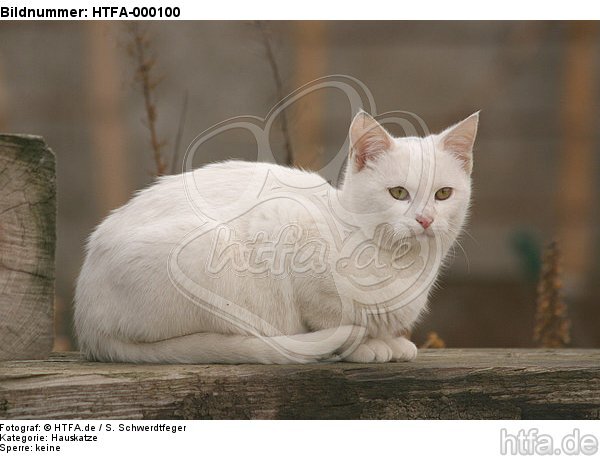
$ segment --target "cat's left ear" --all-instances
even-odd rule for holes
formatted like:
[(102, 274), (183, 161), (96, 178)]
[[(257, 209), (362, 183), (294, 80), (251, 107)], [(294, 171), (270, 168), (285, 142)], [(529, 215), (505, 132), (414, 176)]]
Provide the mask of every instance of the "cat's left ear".
[(371, 116), (364, 111), (360, 111), (354, 118), (350, 127), (349, 138), (350, 136), (350, 158), (354, 163), (354, 169), (358, 171), (362, 170), (369, 161), (374, 159), (386, 151), (390, 150), (393, 145), (393, 139), (385, 129)]
[(473, 167), (473, 158), (472, 154), (478, 126), (479, 116), (479, 111), (478, 111), (457, 124), (449, 128), (440, 134), (440, 142), (443, 149), (453, 154), (459, 159), (464, 170), (470, 175)]

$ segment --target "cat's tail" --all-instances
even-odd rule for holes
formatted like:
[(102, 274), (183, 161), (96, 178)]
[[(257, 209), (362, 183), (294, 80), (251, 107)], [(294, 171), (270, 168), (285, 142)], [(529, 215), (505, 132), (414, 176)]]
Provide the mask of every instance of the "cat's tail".
[(342, 326), (303, 334), (271, 337), (199, 333), (148, 343), (140, 343), (126, 342), (112, 338), (80, 341), (82, 350), (88, 359), (109, 362), (201, 364), (208, 363), (235, 364), (251, 363), (268, 364), (281, 364), (308, 363), (322, 361), (339, 360), (339, 353), (351, 346), (363, 332), (363, 328), (352, 326)]

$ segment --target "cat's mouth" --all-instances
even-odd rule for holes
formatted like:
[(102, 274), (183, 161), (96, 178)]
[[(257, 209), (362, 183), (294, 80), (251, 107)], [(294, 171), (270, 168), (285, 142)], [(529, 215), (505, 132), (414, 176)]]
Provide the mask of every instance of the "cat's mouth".
[(431, 237), (435, 237), (436, 235), (435, 231), (433, 229), (429, 228), (425, 229), (423, 229), (423, 232), (426, 236)]

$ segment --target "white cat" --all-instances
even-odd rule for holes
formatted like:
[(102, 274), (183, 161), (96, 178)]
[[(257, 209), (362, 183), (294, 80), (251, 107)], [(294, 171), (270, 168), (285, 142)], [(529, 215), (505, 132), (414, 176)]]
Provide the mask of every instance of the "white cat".
[(471, 191), (472, 150), (478, 123), (478, 112), (440, 134), (423, 137), (394, 138), (370, 116), (362, 111), (354, 118), (350, 130), (350, 153), (343, 185), (336, 190), (317, 174), (271, 164), (233, 161), (214, 164), (180, 175), (164, 177), (105, 219), (89, 238), (87, 254), (76, 288), (75, 323), (81, 350), (89, 359), (120, 362), (191, 363), (301, 363), (340, 359), (353, 362), (407, 361), (416, 357), (417, 346), (403, 337), (426, 307), (427, 297), (445, 257), (465, 223)]

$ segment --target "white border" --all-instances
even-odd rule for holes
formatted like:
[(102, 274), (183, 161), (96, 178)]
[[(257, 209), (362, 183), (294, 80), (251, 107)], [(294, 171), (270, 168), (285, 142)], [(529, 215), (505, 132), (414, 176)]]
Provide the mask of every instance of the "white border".
[[(174, 0), (150, 1), (110, 0), (83, 1), (67, 0), (36, 0), (30, 1), (10, 0), (0, 5), (8, 7), (47, 8), (87, 8), (113, 6), (124, 7), (131, 9), (137, 6), (172, 7), (177, 6), (182, 11), (179, 20), (386, 20), (583, 20), (600, 19), (599, 2), (576, 0), (565, 2), (528, 2), (520, 0), (508, 0), (493, 2), (466, 0), (427, 0), (423, 1), (381, 0), (374, 2), (366, 2), (362, 0), (338, 0), (266, 1), (230, 0), (220, 1)], [(87, 20), (92, 19), (89, 13)], [(117, 16), (112, 20), (120, 20)]]

